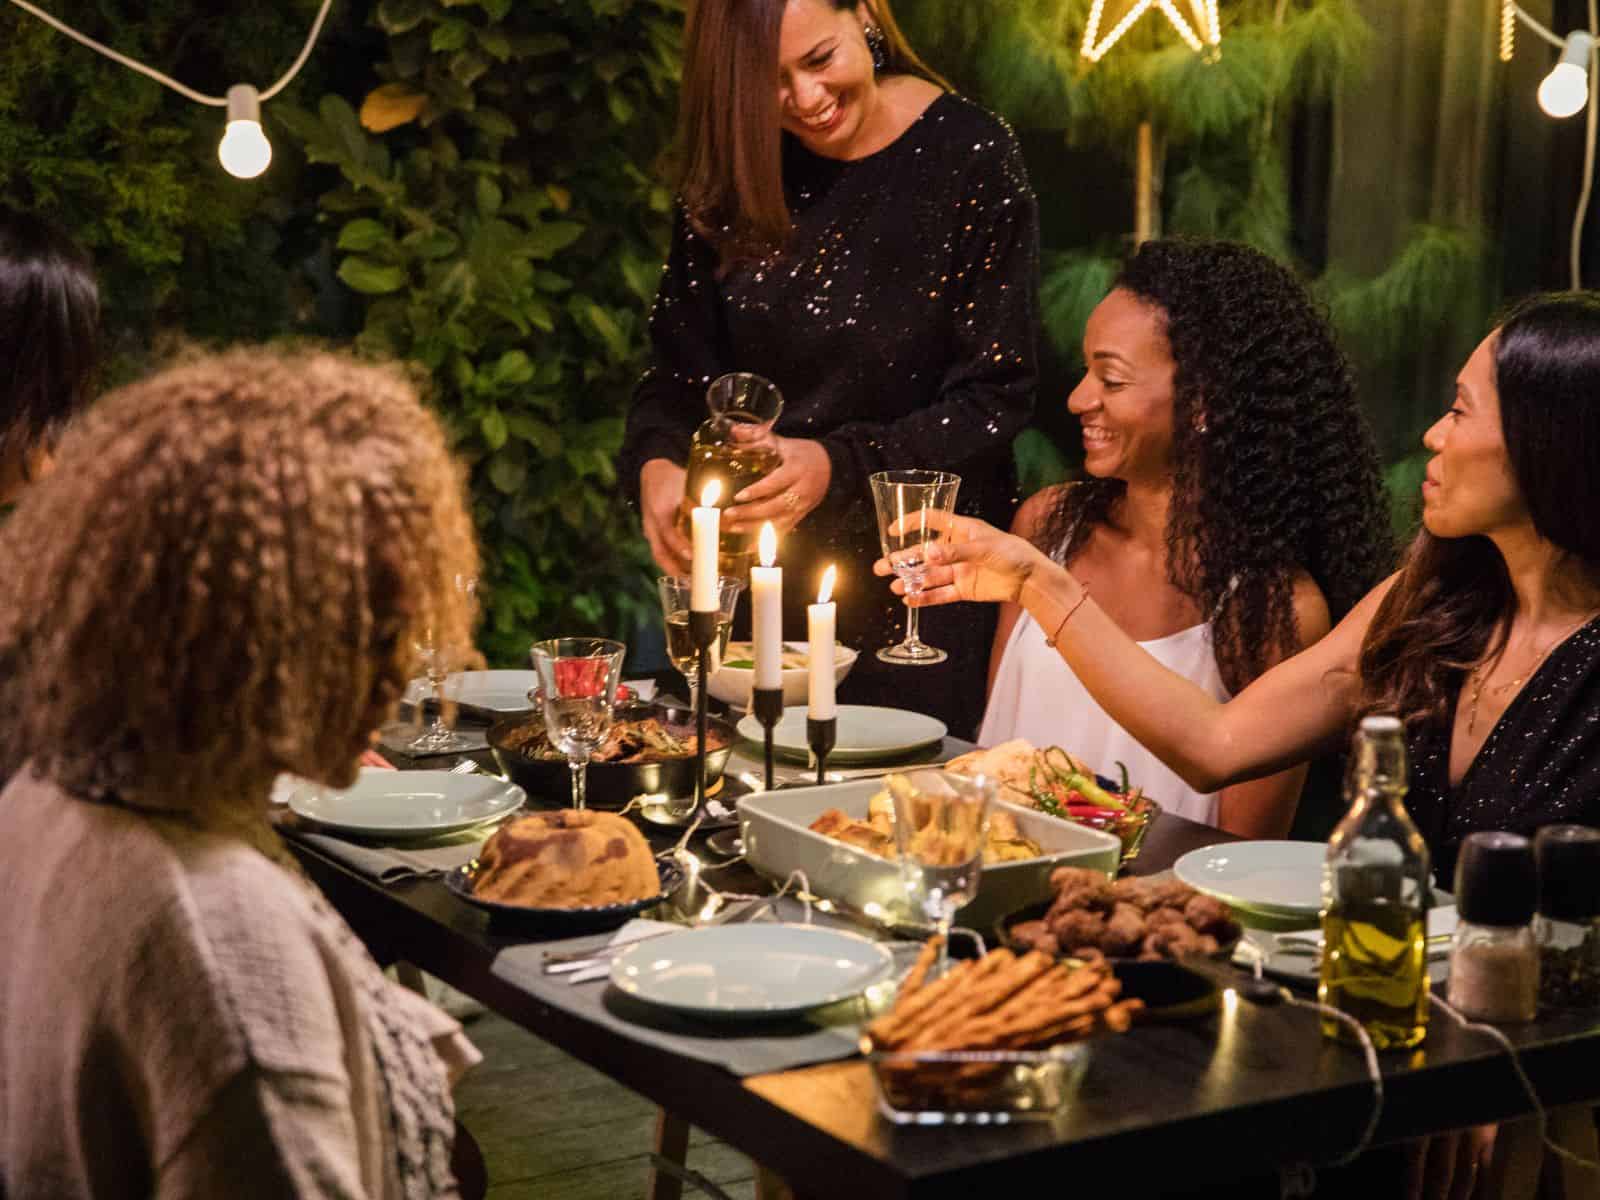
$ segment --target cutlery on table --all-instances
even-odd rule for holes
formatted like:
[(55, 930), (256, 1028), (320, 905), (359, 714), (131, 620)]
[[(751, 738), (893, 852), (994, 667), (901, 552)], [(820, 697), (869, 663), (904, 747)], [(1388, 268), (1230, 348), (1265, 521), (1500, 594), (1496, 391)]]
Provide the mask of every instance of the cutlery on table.
[(721, 925), (748, 922), (763, 914), (773, 903), (775, 897), (765, 897), (745, 902), (729, 905), (710, 919), (693, 926), (678, 926), (645, 934), (636, 938), (583, 951), (569, 952), (546, 952), (543, 957), (543, 969), (546, 974), (561, 974), (578, 972), (597, 964), (606, 963), (632, 945), (665, 935)]

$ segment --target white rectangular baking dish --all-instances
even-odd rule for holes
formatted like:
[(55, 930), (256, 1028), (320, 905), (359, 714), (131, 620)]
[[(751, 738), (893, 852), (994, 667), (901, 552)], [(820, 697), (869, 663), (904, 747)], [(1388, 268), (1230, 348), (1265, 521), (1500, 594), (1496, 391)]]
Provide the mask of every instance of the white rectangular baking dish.
[[(871, 912), (873, 905), (902, 915), (907, 911), (898, 864), (811, 831), (808, 826), (826, 809), (837, 808), (853, 818), (865, 819), (870, 798), (885, 786), (880, 778), (746, 795), (738, 800), (746, 858), (760, 873), (781, 881), (796, 869), (803, 871), (814, 894)], [(1122, 849), (1118, 837), (1016, 805), (996, 802), (1015, 817), (1022, 833), (1041, 847), (1042, 857), (985, 866), (976, 898), (956, 914), (956, 923), (976, 930), (988, 939), (996, 918), (1051, 896), (1049, 874), (1063, 864), (1116, 873)]]

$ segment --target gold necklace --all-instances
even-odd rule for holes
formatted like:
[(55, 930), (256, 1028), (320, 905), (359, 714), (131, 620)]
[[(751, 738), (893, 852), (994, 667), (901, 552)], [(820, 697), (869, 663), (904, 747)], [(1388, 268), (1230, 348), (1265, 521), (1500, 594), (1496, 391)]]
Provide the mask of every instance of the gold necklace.
[[(1489, 689), (1492, 695), (1497, 695), (1519, 686), (1534, 675), (1556, 646), (1564, 641), (1595, 616), (1595, 611), (1587, 613), (1547, 644), (1545, 648), (1525, 671), (1523, 675)], [(1486, 663), (1479, 663), (1471, 672), (1472, 689), (1470, 694), (1467, 732), (1470, 737), (1475, 731), (1476, 720), (1480, 698), (1484, 690), (1482, 674)]]

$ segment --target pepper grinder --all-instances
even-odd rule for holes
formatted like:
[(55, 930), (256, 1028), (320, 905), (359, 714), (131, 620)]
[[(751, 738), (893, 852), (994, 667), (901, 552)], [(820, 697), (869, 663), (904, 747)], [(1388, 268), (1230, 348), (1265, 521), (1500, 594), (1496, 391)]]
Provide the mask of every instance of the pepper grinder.
[(1467, 1019), (1501, 1023), (1531, 1021), (1537, 1013), (1539, 989), (1539, 953), (1531, 924), (1539, 894), (1532, 843), (1517, 834), (1481, 831), (1465, 838), (1457, 863), (1455, 889), (1459, 920), (1452, 944), (1447, 999)]
[(1582, 1009), (1600, 1007), (1600, 830), (1580, 825), (1555, 825), (1539, 830), (1534, 843), (1539, 876), (1538, 914), (1535, 920), (1535, 934), (1540, 956), (1540, 1005), (1552, 1009)]

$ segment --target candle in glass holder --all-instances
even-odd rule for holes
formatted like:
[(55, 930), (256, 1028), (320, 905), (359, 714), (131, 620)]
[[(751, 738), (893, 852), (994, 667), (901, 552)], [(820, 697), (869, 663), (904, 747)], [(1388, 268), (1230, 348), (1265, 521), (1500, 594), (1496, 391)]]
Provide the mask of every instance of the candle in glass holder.
[(781, 613), (782, 568), (775, 565), (777, 538), (773, 525), (769, 521), (762, 526), (759, 539), (760, 566), (751, 567), (752, 624), (754, 669), (754, 687), (764, 690), (776, 690), (782, 687), (782, 617)]
[(808, 607), (809, 671), (809, 692), (808, 717), (814, 720), (830, 720), (836, 717), (834, 663), (835, 651), (836, 605), (830, 600), (836, 577), (836, 566), (830, 565), (824, 572), (816, 603)]
[(717, 612), (719, 608), (718, 565), (718, 549), (720, 530), (720, 510), (716, 507), (721, 491), (721, 482), (713, 479), (703, 490), (700, 503), (691, 513), (692, 552), (690, 606), (692, 612)]

